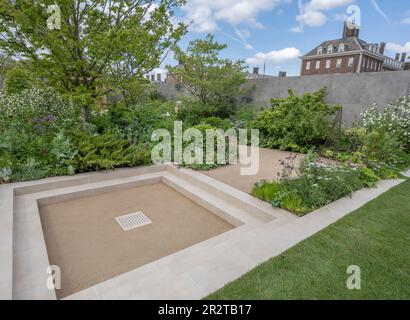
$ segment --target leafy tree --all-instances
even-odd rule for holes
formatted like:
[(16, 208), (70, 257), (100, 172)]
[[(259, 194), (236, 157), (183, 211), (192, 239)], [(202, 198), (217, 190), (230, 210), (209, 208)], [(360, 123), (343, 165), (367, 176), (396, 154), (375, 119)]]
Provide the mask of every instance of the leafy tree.
[[(181, 23), (175, 26), (171, 21), (175, 8), (184, 4), (184, 0), (59, 0), (56, 8), (54, 0), (0, 0), (0, 46), (8, 55), (20, 57), (24, 61), (30, 61), (30, 65), (38, 77), (43, 78), (44, 82), (73, 97), (77, 103), (81, 103), (84, 126), (88, 123), (89, 107), (99, 97), (114, 89), (108, 75), (115, 73), (128, 85), (130, 80), (140, 81), (145, 73), (159, 65), (164, 54), (175, 45), (185, 32), (185, 26)], [(61, 16), (61, 22), (57, 19)]]
[(30, 74), (28, 70), (24, 66), (17, 64), (13, 65), (15, 66), (9, 68), (5, 73), (4, 78), (4, 91), (8, 94), (15, 94), (31, 88), (33, 82)]
[(214, 40), (214, 35), (208, 34), (206, 38), (195, 40), (190, 42), (185, 52), (179, 48), (175, 48), (175, 58), (179, 61), (179, 65), (175, 67), (168, 67), (170, 73), (174, 74), (180, 79), (182, 79), (182, 84), (194, 98), (204, 103), (216, 103), (231, 101), (236, 94), (240, 92), (240, 87), (245, 81), (245, 66), (243, 61), (232, 61), (228, 59), (219, 58), (220, 52), (227, 47), (225, 44), (220, 44)]
[(9, 68), (11, 63), (11, 59), (2, 53), (0, 51), (0, 78), (4, 78), (6, 72)]

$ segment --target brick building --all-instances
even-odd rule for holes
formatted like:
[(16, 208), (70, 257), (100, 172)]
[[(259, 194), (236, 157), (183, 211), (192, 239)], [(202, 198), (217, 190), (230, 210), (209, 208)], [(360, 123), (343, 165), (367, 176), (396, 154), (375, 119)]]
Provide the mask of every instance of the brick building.
[(382, 72), (385, 71), (398, 71), (403, 70), (406, 57), (404, 52), (400, 58), (400, 54), (396, 54), (394, 59), (384, 55), (385, 43), (376, 44), (374, 43), (368, 43), (359, 38), (360, 29), (356, 26), (349, 26), (347, 22), (344, 25), (342, 38), (334, 40), (325, 41), (305, 55), (301, 57), (302, 61), (301, 70), (301, 75), (331, 74), (342, 73)]

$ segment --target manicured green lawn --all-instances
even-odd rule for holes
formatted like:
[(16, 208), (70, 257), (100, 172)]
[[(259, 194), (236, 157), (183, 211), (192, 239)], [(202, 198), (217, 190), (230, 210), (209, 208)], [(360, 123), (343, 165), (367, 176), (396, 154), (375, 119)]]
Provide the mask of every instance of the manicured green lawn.
[[(209, 296), (208, 299), (410, 299), (410, 180), (407, 180), (348, 216), (282, 254), (264, 263), (237, 280)], [(358, 265), (361, 270), (361, 290), (347, 290), (346, 281), (349, 276), (346, 272), (348, 265)]]

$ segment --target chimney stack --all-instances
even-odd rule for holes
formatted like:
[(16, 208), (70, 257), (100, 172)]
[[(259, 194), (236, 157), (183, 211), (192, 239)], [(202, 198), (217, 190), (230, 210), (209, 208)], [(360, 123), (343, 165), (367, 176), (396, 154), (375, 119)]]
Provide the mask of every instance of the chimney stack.
[(384, 55), (384, 51), (385, 51), (386, 44), (385, 42), (381, 42), (380, 45), (379, 50), (380, 54)]
[(405, 63), (407, 55), (406, 53), (402, 53), (401, 60), (402, 63)]
[(349, 21), (345, 21), (344, 26), (343, 34), (343, 38), (353, 37), (357, 38), (359, 37), (359, 33), (360, 31), (359, 26), (354, 23)]
[(400, 61), (400, 53), (396, 53), (395, 58), (396, 61)]
[(253, 70), (253, 74), (259, 74), (259, 67), (254, 67)]

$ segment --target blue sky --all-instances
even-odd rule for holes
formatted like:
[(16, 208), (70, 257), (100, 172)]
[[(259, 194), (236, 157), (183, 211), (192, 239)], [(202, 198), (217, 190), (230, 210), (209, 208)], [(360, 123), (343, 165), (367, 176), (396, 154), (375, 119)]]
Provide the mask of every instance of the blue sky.
[[(410, 53), (410, 0), (404, 0), (228, 0), (188, 0), (186, 6), (177, 12), (178, 18), (186, 22), (193, 21), (189, 32), (179, 44), (184, 49), (190, 40), (203, 37), (209, 32), (214, 34), (219, 42), (228, 44), (228, 48), (223, 52), (223, 56), (233, 59), (242, 59), (247, 61), (250, 67), (257, 66), (262, 68), (265, 61), (267, 74), (277, 75), (279, 70), (287, 71), (289, 75), (300, 75), (300, 60), (296, 57), (309, 51), (324, 40), (335, 39), (341, 37), (344, 18), (353, 16), (360, 17), (361, 32), (359, 37), (368, 42), (387, 42), (386, 54), (393, 57), (397, 51)], [(164, 63), (175, 63), (172, 58), (168, 57)], [(354, 12), (348, 12), (348, 8), (353, 5), (357, 6), (352, 8)], [(358, 16), (357, 8), (361, 9)]]

